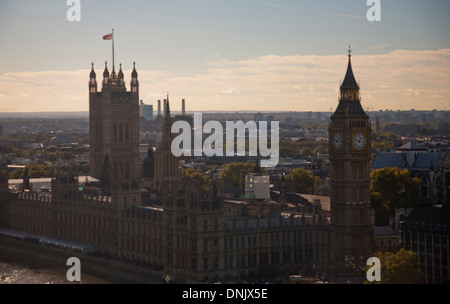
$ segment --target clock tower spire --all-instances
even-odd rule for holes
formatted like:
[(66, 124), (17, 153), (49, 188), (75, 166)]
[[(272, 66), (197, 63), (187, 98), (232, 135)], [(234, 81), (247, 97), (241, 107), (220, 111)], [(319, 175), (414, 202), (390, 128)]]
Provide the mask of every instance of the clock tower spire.
[(368, 116), (361, 106), (360, 88), (354, 77), (351, 61), (351, 50), (349, 47), (348, 63), (346, 75), (340, 87), (340, 95), (338, 107), (331, 117), (329, 128), (330, 182), (330, 201), (332, 240), (331, 247), (332, 265), (335, 270), (344, 275), (359, 275), (363, 270), (367, 260), (374, 251), (374, 223), (372, 219), (370, 205), (370, 173), (371, 151), (371, 127)]

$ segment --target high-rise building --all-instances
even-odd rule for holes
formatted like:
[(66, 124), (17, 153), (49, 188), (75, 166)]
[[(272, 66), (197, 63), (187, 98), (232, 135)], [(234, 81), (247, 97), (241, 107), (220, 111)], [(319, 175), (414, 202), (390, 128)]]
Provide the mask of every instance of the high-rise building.
[(152, 121), (153, 119), (153, 105), (145, 105), (144, 103), (143, 108), (143, 116), (146, 121)]
[(332, 222), (331, 226), (332, 240), (331, 248), (332, 252), (332, 265), (339, 273), (358, 271), (362, 270), (368, 258), (375, 248), (374, 229), (374, 223), (371, 215), (370, 200), (370, 173), (371, 151), (371, 127), (368, 116), (361, 105), (360, 88), (354, 77), (351, 62), (351, 55), (349, 51), (347, 72), (340, 88), (340, 95), (338, 107), (332, 116), (329, 127), (330, 183), (330, 209)]
[(146, 121), (152, 121), (154, 120), (153, 111), (153, 105), (149, 105), (145, 104), (141, 99), (139, 106), (139, 117), (143, 117)]

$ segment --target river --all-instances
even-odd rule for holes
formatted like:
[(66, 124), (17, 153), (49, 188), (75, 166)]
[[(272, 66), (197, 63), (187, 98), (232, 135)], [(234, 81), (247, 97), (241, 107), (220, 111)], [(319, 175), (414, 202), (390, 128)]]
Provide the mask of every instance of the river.
[(16, 263), (9, 263), (0, 260), (0, 284), (109, 284), (105, 280), (94, 277), (81, 274), (81, 282), (69, 282), (66, 277), (66, 272), (63, 270), (48, 268), (40, 268), (27, 266)]

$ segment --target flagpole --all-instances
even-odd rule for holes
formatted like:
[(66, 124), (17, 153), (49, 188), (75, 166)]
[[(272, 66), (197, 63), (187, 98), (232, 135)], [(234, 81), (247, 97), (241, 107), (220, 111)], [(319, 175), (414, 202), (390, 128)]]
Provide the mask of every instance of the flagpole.
[(112, 55), (113, 67), (113, 71), (114, 69), (114, 29), (112, 29)]

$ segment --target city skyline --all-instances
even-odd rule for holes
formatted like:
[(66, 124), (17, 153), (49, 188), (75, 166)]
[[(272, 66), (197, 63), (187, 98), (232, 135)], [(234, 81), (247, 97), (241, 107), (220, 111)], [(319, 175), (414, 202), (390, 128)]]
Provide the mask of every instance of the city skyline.
[(181, 98), (186, 99), (187, 111), (328, 111), (336, 105), (339, 87), (338, 79), (344, 79), (343, 70), (346, 66), (348, 44), (352, 44), (354, 73), (361, 86), (363, 108), (373, 110), (385, 109), (449, 110), (450, 40), (446, 32), (450, 23), (445, 14), (450, 6), (447, 2), (435, 0), (430, 4), (417, 1), (382, 2), (380, 22), (369, 22), (365, 16), (369, 8), (364, 1), (321, 1), (317, 3), (310, 1), (279, 1), (272, 3), (254, 0), (243, 3), (232, 1), (172, 1), (168, 3), (153, 1), (114, 2), (98, 1), (81, 1), (81, 21), (69, 22), (65, 16), (69, 8), (64, 1), (16, 2), (2, 0), (0, 36), (5, 45), (0, 54), (4, 61), (0, 70), (0, 112), (88, 111), (87, 84), (91, 61), (99, 79), (107, 60), (110, 72), (112, 68), (111, 43), (101, 38), (115, 28), (115, 58), (116, 72), (121, 62), (128, 88), (133, 61), (139, 74), (141, 98), (146, 104), (154, 104), (169, 92), (175, 112), (181, 108)]

